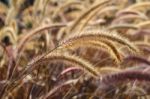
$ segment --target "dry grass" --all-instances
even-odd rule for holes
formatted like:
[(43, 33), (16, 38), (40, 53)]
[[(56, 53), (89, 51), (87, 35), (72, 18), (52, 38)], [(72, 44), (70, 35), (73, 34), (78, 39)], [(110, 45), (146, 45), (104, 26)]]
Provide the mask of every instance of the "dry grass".
[(0, 3), (0, 99), (150, 99), (150, 56), (150, 4), (149, 0), (71, 0), (8, 0), (9, 4)]

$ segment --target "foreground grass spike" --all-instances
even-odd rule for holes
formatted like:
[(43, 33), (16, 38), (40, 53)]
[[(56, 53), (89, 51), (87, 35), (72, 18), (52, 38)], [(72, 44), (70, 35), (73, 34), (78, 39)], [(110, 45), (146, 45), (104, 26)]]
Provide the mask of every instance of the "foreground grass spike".
[(110, 33), (105, 31), (99, 30), (92, 30), (94, 31), (90, 30), (92, 31), (84, 31), (80, 33), (75, 34), (77, 33), (75, 33), (65, 38), (61, 43), (61, 44), (70, 42), (71, 41), (77, 39), (82, 41), (83, 40), (90, 40), (88, 39), (93, 40), (100, 40), (102, 39), (110, 41), (119, 43), (126, 46), (134, 52), (139, 52), (138, 48), (128, 40), (125, 38), (120, 36), (116, 33), (114, 32), (110, 32)]
[[(59, 52), (55, 50), (55, 51), (50, 53), (46, 55), (45, 54), (37, 57), (38, 58), (36, 58), (32, 60), (28, 63), (28, 67), (24, 70), (21, 73), (18, 78), (14, 80), (9, 83), (9, 86), (15, 82), (17, 82), (24, 78), (28, 75), (40, 65), (47, 62), (51, 63), (53, 63), (51, 62), (56, 63), (60, 61), (64, 63), (65, 64), (69, 64), (66, 66), (76, 66), (80, 68), (82, 69), (80, 70), (85, 70), (85, 72), (86, 72), (93, 77), (96, 78), (99, 76), (99, 71), (95, 68), (93, 66), (90, 62), (79, 57), (74, 55), (71, 55), (66, 53), (62, 54), (64, 53), (59, 53)], [(18, 85), (13, 85), (16, 86)]]
[(84, 38), (86, 39), (82, 38), (83, 39), (78, 38), (77, 39), (73, 39), (68, 42), (61, 45), (60, 47), (63, 49), (75, 49), (79, 47), (87, 47), (91, 48), (100, 49), (105, 48), (112, 57), (114, 57), (117, 63), (120, 63), (122, 59), (121, 58), (120, 54), (116, 47), (112, 42), (106, 40), (100, 39), (102, 40), (90, 39), (91, 38), (88, 39)]
[(117, 73), (109, 74), (105, 76), (102, 77), (102, 82), (106, 84), (110, 84), (110, 81), (113, 85), (113, 83), (122, 82), (129, 80), (134, 81), (135, 80), (142, 81), (146, 81), (150, 82), (150, 73), (146, 72), (138, 71), (128, 70), (126, 71), (122, 71)]
[(61, 61), (67, 64), (69, 63), (70, 64), (74, 66), (77, 66), (86, 71), (93, 76), (96, 77), (99, 75), (98, 71), (94, 68), (92, 64), (85, 60), (77, 56), (73, 55), (72, 55), (65, 53), (64, 54), (56, 51), (57, 52), (53, 52), (45, 56), (45, 57), (40, 59), (40, 60), (33, 62), (35, 61), (30, 61), (32, 62), (28, 64), (31, 66), (34, 66), (39, 65), (45, 62), (56, 62)]

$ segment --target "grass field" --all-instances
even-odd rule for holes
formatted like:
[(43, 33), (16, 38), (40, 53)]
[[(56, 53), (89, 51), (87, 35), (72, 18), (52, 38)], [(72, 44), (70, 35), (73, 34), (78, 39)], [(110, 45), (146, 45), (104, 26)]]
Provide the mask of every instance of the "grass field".
[(150, 99), (150, 24), (150, 0), (5, 0), (1, 0), (0, 3), (0, 99)]

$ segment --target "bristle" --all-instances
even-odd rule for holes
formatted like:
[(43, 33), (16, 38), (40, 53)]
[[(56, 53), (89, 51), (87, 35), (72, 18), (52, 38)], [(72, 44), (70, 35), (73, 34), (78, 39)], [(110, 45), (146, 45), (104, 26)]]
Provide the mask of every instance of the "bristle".
[(82, 69), (86, 71), (96, 77), (97, 77), (99, 73), (98, 73), (96, 69), (94, 69), (93, 65), (87, 61), (77, 56), (68, 54), (66, 53), (62, 54), (64, 53), (54, 52), (51, 53), (47, 55), (43, 58), (40, 58), (40, 61), (39, 59), (39, 57), (37, 61), (33, 62), (32, 62), (28, 65), (33, 66), (38, 65), (43, 63), (46, 62), (52, 62), (63, 61), (65, 63), (69, 63), (73, 65), (74, 66), (78, 66)]
[(90, 39), (91, 38), (87, 39), (81, 38), (83, 39), (75, 39), (71, 41), (70, 41), (67, 43), (61, 45), (61, 48), (64, 49), (75, 49), (81, 47), (86, 47), (90, 48), (99, 49), (97, 50), (104, 48), (109, 52), (107, 53), (111, 53), (109, 54), (113, 56), (111, 57), (114, 57), (117, 63), (120, 63), (122, 59), (121, 58), (119, 51), (118, 51), (116, 46), (112, 43), (106, 40), (100, 39), (102, 40)]
[(84, 31), (80, 33), (75, 33), (69, 36), (60, 43), (61, 44), (69, 42), (71, 40), (75, 39), (79, 39), (83, 40), (81, 39), (88, 40), (88, 39), (99, 40), (104, 39), (110, 41), (119, 43), (128, 47), (134, 52), (139, 52), (135, 45), (133, 44), (126, 38), (119, 36), (120, 35), (114, 32), (108, 32), (100, 30), (95, 30), (93, 31)]

